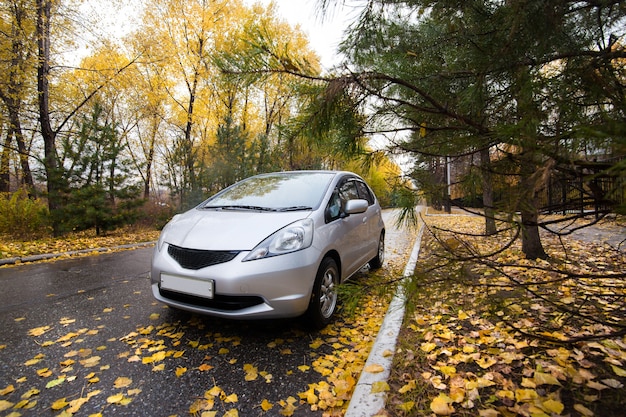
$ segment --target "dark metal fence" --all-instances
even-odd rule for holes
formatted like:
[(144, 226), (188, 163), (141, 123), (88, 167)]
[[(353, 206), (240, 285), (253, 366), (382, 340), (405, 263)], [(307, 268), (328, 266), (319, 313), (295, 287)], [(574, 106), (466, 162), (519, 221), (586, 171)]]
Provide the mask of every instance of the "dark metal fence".
[(614, 211), (617, 207), (626, 205), (626, 178), (619, 174), (620, 170), (611, 170), (620, 160), (598, 162), (580, 161), (575, 163), (569, 168), (556, 171), (551, 175), (547, 185), (540, 195), (540, 203), (541, 211), (548, 213), (586, 213), (593, 212), (597, 213)]

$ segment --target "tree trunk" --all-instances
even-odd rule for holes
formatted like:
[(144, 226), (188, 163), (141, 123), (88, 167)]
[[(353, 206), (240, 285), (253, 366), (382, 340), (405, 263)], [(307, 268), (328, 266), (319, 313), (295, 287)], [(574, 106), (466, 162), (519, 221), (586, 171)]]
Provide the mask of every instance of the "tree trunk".
[(537, 165), (533, 160), (532, 152), (526, 152), (522, 151), (520, 155), (520, 168), (521, 178), (519, 194), (519, 209), (521, 214), (522, 240), (522, 251), (527, 259), (547, 259), (548, 257), (543, 247), (539, 232), (538, 220), (539, 216), (538, 211), (537, 193), (539, 177), (536, 175), (538, 170)]
[(30, 193), (34, 188), (34, 182), (28, 159), (28, 151), (25, 145), (21, 124), (19, 116), (19, 111), (15, 111), (15, 108), (10, 111), (10, 118), (14, 136), (17, 144), (22, 174), (22, 183), (28, 187)]
[(7, 92), (0, 92), (0, 96), (8, 111), (9, 123), (5, 144), (0, 165), (0, 191), (10, 191), (10, 170), (11, 142), (14, 137), (16, 142), (22, 171), (21, 181), (29, 188), (29, 194), (34, 191), (34, 183), (28, 159), (28, 151), (25, 145), (21, 124), (22, 101), (26, 93), (23, 80), (26, 76), (26, 63), (28, 55), (25, 45), (25, 29), (27, 18), (27, 10), (24, 5), (12, 7), (14, 21), (12, 23), (10, 36), (11, 42), (11, 56), (8, 74), (9, 81), (6, 86)]
[(155, 114), (152, 118), (152, 127), (150, 133), (150, 137), (148, 149), (148, 152), (146, 156), (145, 174), (144, 181), (144, 190), (143, 195), (144, 199), (148, 200), (150, 196), (152, 169), (154, 158), (155, 149), (157, 134), (159, 123), (159, 119)]
[(12, 137), (16, 140), (22, 173), (21, 182), (28, 187), (30, 194), (34, 188), (34, 183), (28, 160), (28, 154), (23, 137), (19, 114), (14, 107), (9, 107), (9, 120), (10, 126), (7, 132), (4, 147), (0, 161), (0, 191), (5, 192), (10, 192), (10, 169), (11, 147)]
[(485, 220), (485, 231), (486, 235), (491, 235), (496, 234), (497, 230), (495, 219), (493, 188), (493, 181), (492, 177), (490, 153), (489, 147), (485, 147), (480, 151), (481, 167), (482, 173), (481, 177), (482, 179), (483, 201)]
[(521, 209), (522, 225), (522, 251), (527, 259), (547, 259), (548, 257), (543, 247), (539, 233), (538, 220), (538, 213), (536, 209)]
[(47, 180), (48, 202), (49, 210), (53, 220), (53, 231), (55, 235), (59, 235), (59, 223), (56, 218), (61, 208), (61, 178), (56, 150), (56, 133), (52, 130), (49, 114), (49, 89), (48, 80), (50, 69), (49, 63), (50, 57), (50, 32), (51, 0), (37, 0), (37, 25), (36, 29), (38, 48), (37, 85), (39, 116), (42, 137), (44, 142), (44, 163)]
[(144, 184), (143, 198), (148, 200), (150, 196), (151, 181), (152, 171), (152, 166), (154, 150), (154, 140), (151, 145), (148, 157), (146, 159), (146, 167), (145, 176), (143, 180)]
[(11, 129), (8, 129), (4, 145), (2, 152), (0, 156), (0, 192), (10, 192), (10, 147), (12, 135)]

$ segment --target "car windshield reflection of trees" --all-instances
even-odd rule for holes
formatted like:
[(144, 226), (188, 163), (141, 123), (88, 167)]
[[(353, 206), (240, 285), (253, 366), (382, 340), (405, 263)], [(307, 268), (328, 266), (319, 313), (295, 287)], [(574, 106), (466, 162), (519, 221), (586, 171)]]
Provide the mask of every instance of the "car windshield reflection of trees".
[(220, 207), (235, 208), (239, 206), (243, 208), (250, 207), (284, 210), (312, 209), (318, 206), (333, 175), (322, 173), (312, 174), (283, 174), (253, 177), (238, 184), (210, 199), (203, 207), (208, 208), (216, 208)]

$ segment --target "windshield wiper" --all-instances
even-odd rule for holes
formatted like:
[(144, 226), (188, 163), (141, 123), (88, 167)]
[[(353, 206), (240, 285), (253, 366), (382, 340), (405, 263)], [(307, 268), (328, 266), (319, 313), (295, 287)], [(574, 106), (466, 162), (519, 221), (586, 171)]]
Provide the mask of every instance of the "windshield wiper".
[(284, 212), (291, 211), (297, 211), (312, 210), (312, 207), (306, 206), (290, 206), (292, 207), (287, 207), (276, 209), (276, 211)]
[(243, 205), (223, 205), (219, 206), (206, 206), (202, 207), (205, 209), (228, 210), (243, 210), (264, 211), (275, 211), (275, 209), (264, 207), (259, 206)]

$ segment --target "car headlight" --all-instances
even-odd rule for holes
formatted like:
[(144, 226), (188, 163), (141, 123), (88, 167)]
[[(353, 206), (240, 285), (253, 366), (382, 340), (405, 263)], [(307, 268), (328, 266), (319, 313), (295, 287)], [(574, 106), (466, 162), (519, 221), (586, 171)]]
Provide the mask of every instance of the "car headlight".
[(293, 223), (276, 232), (267, 238), (254, 248), (242, 261), (247, 261), (266, 258), (293, 252), (307, 248), (312, 244), (313, 236), (313, 220), (309, 219), (304, 219)]
[(179, 215), (177, 214), (164, 226), (160, 233), (157, 243), (157, 250), (160, 252), (165, 242), (165, 238), (167, 230), (171, 227), (171, 225)]

